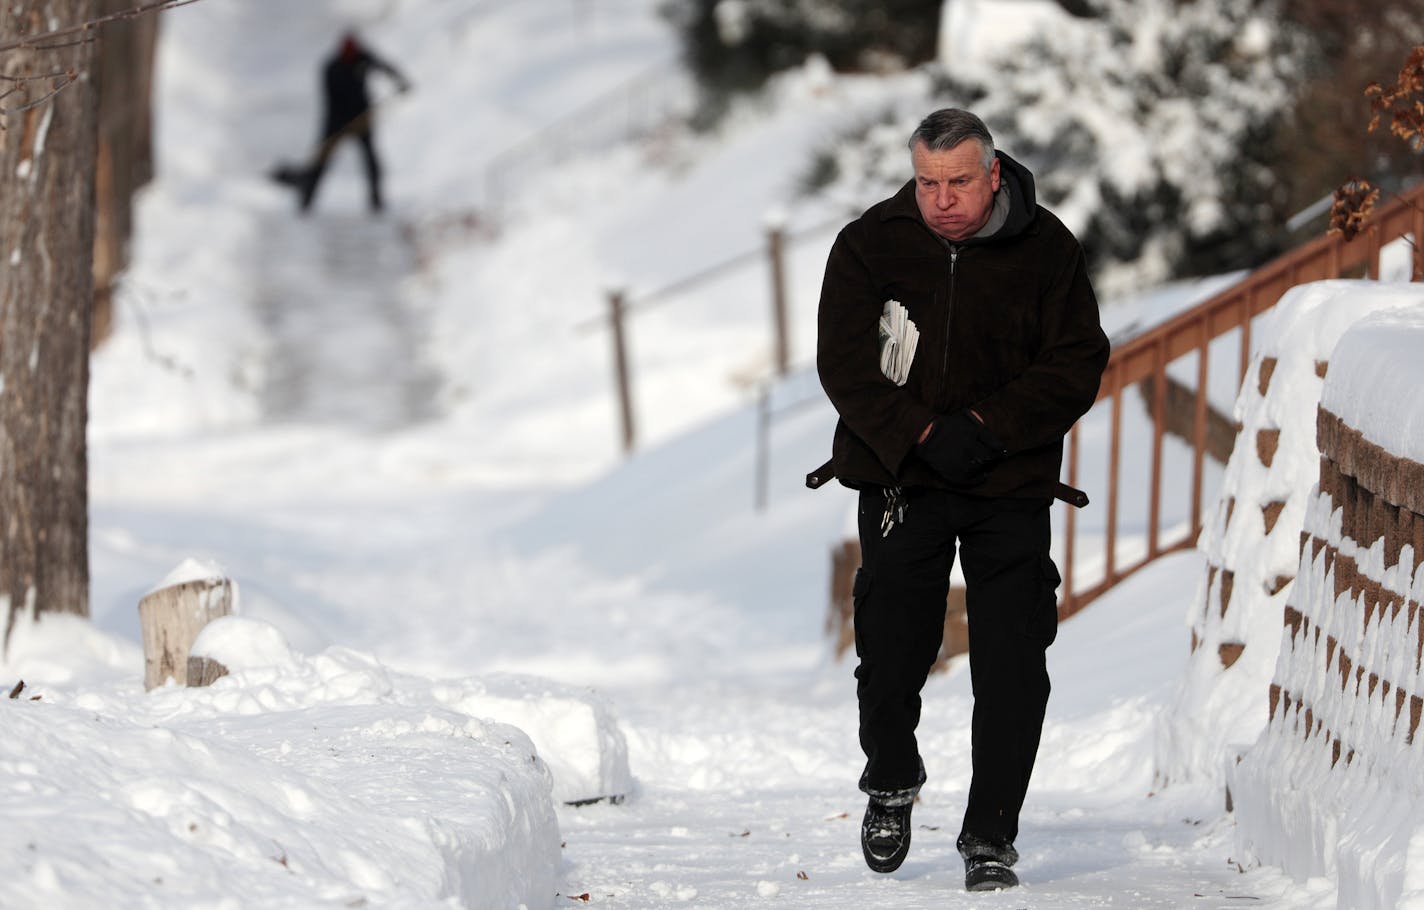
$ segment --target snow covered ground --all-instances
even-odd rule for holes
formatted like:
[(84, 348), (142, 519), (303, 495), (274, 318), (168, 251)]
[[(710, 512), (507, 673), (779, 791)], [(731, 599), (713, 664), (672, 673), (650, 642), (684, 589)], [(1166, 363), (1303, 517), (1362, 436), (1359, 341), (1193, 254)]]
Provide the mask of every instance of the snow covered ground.
[[(643, 448), (619, 457), (606, 334), (578, 326), (601, 315), (608, 286), (644, 292), (760, 244), (769, 212), (807, 228), (831, 213), (794, 200), (804, 152), (896, 92), (897, 79), (832, 79), (814, 67), (789, 75), (710, 137), (669, 130), (654, 143), (582, 147), (577, 129), (539, 140), (563, 148), (502, 190), (502, 219), (490, 221), (485, 165), (544, 125), (667, 64), (677, 50), (652, 1), (210, 0), (168, 15), (162, 51), (159, 180), (144, 194), (133, 268), (119, 300), (116, 333), (95, 358), (91, 404), (93, 622), (22, 625), (0, 670), (0, 684), (27, 683), (17, 699), (0, 701), (1, 906), (563, 906), (733, 908), (752, 906), (927, 908), (969, 904), (953, 843), (968, 782), (970, 689), (964, 665), (930, 681), (921, 733), (929, 772), (909, 861), (891, 877), (870, 874), (859, 855), (854, 682), (822, 636), (831, 545), (846, 535), (852, 499), (845, 490), (805, 491), (800, 478), (824, 459), (834, 418), (803, 371), (775, 389), (767, 509), (755, 509), (755, 387), (770, 365), (765, 269), (759, 262), (637, 314), (631, 328)], [(1050, 654), (1056, 687), (1021, 837), (1023, 890), (972, 898), (978, 907), (1330, 907), (1329, 882), (1294, 883), (1269, 868), (1238, 872), (1219, 792), (1184, 787), (1152, 794), (1153, 726), (1186, 663), (1188, 603), (1202, 566), (1194, 552), (1158, 563), (1066, 625)], [(277, 159), (302, 157), (315, 123), (315, 60), (350, 23), (409, 74), (416, 91), (384, 107), (377, 137), (387, 156), (389, 213), (370, 222), (354, 152), (339, 152), (314, 214), (304, 220), (264, 172)], [(142, 692), (137, 599), (189, 557), (218, 563), (241, 587), (237, 672), (208, 690)], [(792, 258), (792, 357), (808, 358), (827, 232), (797, 247)], [(1211, 288), (1177, 287), (1113, 308), (1107, 320), (1124, 330)], [(623, 802), (565, 806), (570, 777), (627, 792)]]

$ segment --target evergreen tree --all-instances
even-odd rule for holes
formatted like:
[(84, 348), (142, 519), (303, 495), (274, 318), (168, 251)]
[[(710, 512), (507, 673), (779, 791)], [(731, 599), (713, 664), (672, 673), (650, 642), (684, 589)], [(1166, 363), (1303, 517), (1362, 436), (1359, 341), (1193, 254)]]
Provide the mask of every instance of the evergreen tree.
[(812, 54), (821, 56), (837, 71), (848, 72), (903, 68), (926, 62), (934, 57), (941, 0), (760, 0), (668, 0), (663, 11), (681, 34), (685, 60), (712, 102), (723, 102), (732, 94), (759, 89), (771, 75), (802, 65)]
[(908, 159), (904, 143), (918, 116), (940, 106), (970, 107), (988, 123), (998, 145), (1035, 170), (1040, 201), (1057, 211), (1079, 236), (1105, 289), (1152, 283), (1174, 275), (1222, 271), (1254, 264), (1283, 245), (1288, 202), (1271, 162), (1293, 97), (1292, 80), (1300, 70), (1301, 42), (1274, 24), (1275, 0), (1082, 0), (1050, 30), (993, 62), (960, 67), (950, 64), (914, 114), (878, 125), (815, 165), (821, 175), (833, 175), (840, 191), (867, 200), (905, 180)]

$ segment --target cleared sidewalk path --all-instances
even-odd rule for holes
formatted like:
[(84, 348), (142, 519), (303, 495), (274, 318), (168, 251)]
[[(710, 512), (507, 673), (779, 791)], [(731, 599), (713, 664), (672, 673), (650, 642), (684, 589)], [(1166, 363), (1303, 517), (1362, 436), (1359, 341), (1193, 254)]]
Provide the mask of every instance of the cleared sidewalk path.
[(395, 220), (351, 214), (317, 214), (304, 219), (293, 214), (273, 217), (262, 232), (263, 270), (258, 283), (258, 314), (271, 339), (261, 397), (264, 418), (270, 422), (345, 426), (377, 432), (400, 429), (438, 416), (436, 401), (443, 379), (425, 356), (426, 320), (405, 303), (400, 285), (415, 269), (415, 253)]

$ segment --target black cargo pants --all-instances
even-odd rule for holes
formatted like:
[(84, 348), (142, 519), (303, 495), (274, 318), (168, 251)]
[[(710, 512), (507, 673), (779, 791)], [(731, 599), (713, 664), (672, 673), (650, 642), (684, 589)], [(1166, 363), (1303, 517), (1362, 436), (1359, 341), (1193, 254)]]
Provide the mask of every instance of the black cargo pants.
[(885, 490), (869, 487), (860, 493), (858, 520), (863, 562), (854, 582), (854, 617), (861, 744), (867, 758), (860, 789), (879, 798), (913, 795), (925, 778), (915, 735), (921, 712), (921, 690), (942, 643), (950, 571), (958, 545), (966, 587), (973, 694), (972, 777), (962, 833), (1012, 844), (1035, 759), (1050, 687), (1044, 654), (1057, 633), (1055, 590), (1060, 578), (1050, 556), (1049, 499), (984, 498), (928, 489), (907, 491), (904, 515), (884, 534)]

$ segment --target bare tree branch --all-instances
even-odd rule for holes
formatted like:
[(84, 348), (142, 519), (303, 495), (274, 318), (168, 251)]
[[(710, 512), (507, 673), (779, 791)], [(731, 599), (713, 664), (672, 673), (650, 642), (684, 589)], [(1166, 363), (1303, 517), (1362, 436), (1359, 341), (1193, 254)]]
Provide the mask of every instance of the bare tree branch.
[(52, 98), (75, 81), (78, 77), (70, 77), (44, 95), (17, 108), (5, 110), (6, 115), (23, 112), (37, 107), (41, 105)]
[[(4, 118), (10, 115), (17, 114), (38, 107), (51, 99), (77, 80), (77, 74), (71, 72), (67, 74), (58, 74), (64, 80), (40, 97), (29, 101), (16, 108), (0, 108), (0, 132), (4, 132), (8, 128)], [(0, 99), (20, 91), (23, 85), (0, 93)]]
[(62, 37), (84, 34), (107, 22), (136, 18), (143, 15), (170, 10), (197, 2), (199, 0), (154, 0), (131, 9), (88, 20), (79, 24), (6, 42), (0, 44), (0, 52), (23, 48), (34, 49), (49, 49), (39, 43)]
[[(52, 51), (92, 44), (96, 39), (99, 26), (112, 22), (136, 19), (142, 16), (169, 10), (188, 5), (199, 0), (151, 0), (130, 9), (90, 19), (78, 24), (0, 43), (0, 53), (22, 49), (34, 51)], [(5, 117), (32, 109), (48, 101), (65, 88), (77, 80), (77, 74), (72, 72), (14, 76), (0, 75), (0, 81), (11, 82), (16, 87), (0, 94), (0, 100), (25, 89), (34, 82), (48, 78), (64, 78), (64, 82), (55, 86), (39, 98), (27, 101), (16, 109), (0, 107), (0, 133), (6, 129)]]
[(41, 51), (59, 50), (67, 48), (77, 47), (94, 43), (96, 38), (92, 36), (88, 36), (81, 39), (50, 44), (43, 44), (23, 45), (25, 49)]
[(47, 73), (40, 73), (23, 76), (12, 76), (0, 74), (0, 82), (10, 82), (19, 84), (23, 84), (34, 80), (46, 78), (67, 78), (71, 73), (66, 70), (59, 70)]

